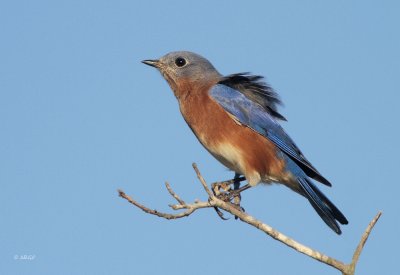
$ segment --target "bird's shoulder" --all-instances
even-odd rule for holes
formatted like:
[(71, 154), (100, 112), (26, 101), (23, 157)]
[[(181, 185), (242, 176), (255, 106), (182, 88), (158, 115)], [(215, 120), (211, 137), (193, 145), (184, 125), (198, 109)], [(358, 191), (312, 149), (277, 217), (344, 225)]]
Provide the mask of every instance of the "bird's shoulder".
[(221, 90), (225, 86), (230, 88), (243, 94), (246, 98), (260, 106), (269, 114), (276, 119), (281, 120), (286, 120), (285, 117), (278, 112), (278, 106), (283, 105), (280, 99), (278, 94), (272, 89), (272, 87), (265, 82), (263, 77), (258, 75), (252, 75), (248, 73), (237, 73), (222, 77), (220, 81), (216, 85), (224, 85), (219, 87)]

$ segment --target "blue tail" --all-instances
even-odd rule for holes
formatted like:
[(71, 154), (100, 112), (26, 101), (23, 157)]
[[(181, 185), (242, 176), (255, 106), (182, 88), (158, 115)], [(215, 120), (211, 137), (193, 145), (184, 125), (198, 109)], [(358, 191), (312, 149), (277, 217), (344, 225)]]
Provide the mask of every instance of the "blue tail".
[(307, 198), (313, 207), (326, 224), (334, 231), (338, 234), (341, 235), (341, 230), (337, 222), (344, 224), (349, 224), (346, 218), (336, 206), (311, 182), (311, 180), (305, 177), (298, 177), (297, 180), (300, 186), (304, 196)]

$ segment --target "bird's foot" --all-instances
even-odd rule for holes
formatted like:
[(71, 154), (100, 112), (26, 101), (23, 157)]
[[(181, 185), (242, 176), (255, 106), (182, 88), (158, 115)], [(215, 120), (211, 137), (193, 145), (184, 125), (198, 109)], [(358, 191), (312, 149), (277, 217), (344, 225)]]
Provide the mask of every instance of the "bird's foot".
[[(233, 185), (236, 181), (231, 180), (229, 181), (221, 182), (217, 182), (212, 184), (212, 191), (215, 196), (219, 199), (225, 202), (231, 203), (234, 207), (243, 212), (245, 211), (243, 207), (240, 206), (241, 200), (241, 195), (240, 193), (248, 188), (247, 185), (241, 188), (236, 189), (232, 189), (232, 183)], [(215, 209), (217, 213), (222, 219), (226, 220), (227, 219), (223, 217), (223, 214), (219, 209), (215, 207)], [(235, 216), (235, 219), (237, 219), (237, 216)]]
[[(232, 192), (230, 191), (234, 190), (240, 190), (240, 192), (243, 191), (241, 187), (240, 189), (240, 183), (246, 179), (245, 177), (238, 175), (240, 174), (235, 174), (235, 175), (234, 179), (224, 181), (220, 182), (216, 182), (212, 184), (212, 191), (214, 195), (218, 197), (220, 194)], [(232, 186), (233, 184), (233, 188), (232, 190)]]
[[(224, 182), (217, 182), (212, 184), (211, 188), (214, 195), (215, 196), (219, 199), (221, 195), (230, 190), (231, 190), (230, 184), (226, 181)], [(226, 220), (228, 219), (224, 217), (223, 213), (219, 208), (215, 207), (214, 208), (219, 217), (224, 220)]]
[(231, 189), (232, 191), (232, 186), (231, 188), (232, 183), (229, 181), (225, 181), (223, 182), (217, 182), (213, 183), (211, 187), (212, 187), (213, 194), (218, 197), (220, 195), (230, 191)]

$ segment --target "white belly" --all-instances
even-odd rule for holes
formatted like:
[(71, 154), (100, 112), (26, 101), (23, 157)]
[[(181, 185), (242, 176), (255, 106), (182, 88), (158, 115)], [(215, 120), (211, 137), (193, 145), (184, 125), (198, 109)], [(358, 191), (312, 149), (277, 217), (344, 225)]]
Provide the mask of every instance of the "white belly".
[(224, 165), (231, 170), (235, 171), (237, 173), (245, 176), (249, 184), (253, 186), (257, 185), (261, 180), (260, 174), (255, 171), (248, 171), (244, 165), (243, 152), (239, 149), (229, 143), (220, 143), (212, 148), (208, 148), (211, 154)]
[(244, 168), (242, 164), (243, 164), (243, 155), (241, 151), (239, 149), (232, 145), (228, 143), (221, 143), (213, 147), (215, 148), (209, 148), (212, 155), (224, 165), (231, 170), (235, 171), (237, 173), (241, 174), (245, 174)]

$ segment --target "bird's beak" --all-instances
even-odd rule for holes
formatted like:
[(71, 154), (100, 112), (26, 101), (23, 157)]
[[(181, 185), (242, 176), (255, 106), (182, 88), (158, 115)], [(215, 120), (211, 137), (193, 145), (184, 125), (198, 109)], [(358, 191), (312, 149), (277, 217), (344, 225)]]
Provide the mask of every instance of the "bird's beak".
[(140, 61), (145, 64), (153, 67), (158, 68), (160, 67), (160, 63), (159, 60), (142, 60), (144, 61)]

